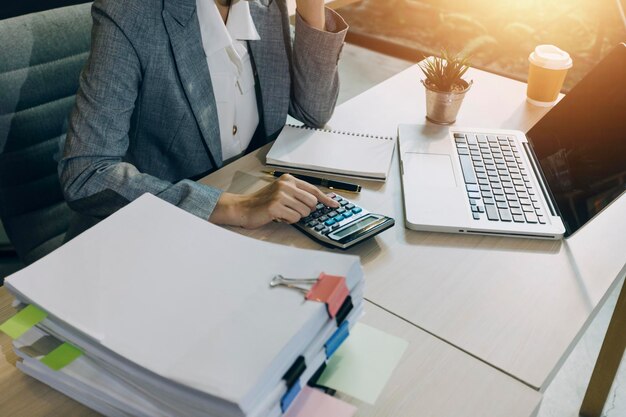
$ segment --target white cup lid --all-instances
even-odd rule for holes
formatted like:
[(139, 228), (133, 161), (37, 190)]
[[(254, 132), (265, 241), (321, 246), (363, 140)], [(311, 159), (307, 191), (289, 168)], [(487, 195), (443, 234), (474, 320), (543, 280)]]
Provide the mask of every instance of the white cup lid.
[(566, 52), (553, 45), (538, 45), (529, 57), (529, 61), (534, 64), (540, 67), (557, 70), (572, 68), (572, 60), (569, 54)]

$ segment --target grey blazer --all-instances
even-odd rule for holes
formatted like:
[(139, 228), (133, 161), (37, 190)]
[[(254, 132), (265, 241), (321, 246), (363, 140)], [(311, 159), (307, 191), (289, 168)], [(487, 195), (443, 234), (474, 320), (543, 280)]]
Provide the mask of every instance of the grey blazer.
[[(84, 217), (104, 218), (147, 191), (204, 219), (208, 219), (222, 191), (193, 181), (223, 165), (217, 112), (207, 63), (203, 49), (194, 0), (95, 0), (92, 10), (93, 22), (91, 53), (80, 78), (80, 85), (59, 164), (59, 177), (65, 197), (71, 208)], [(250, 3), (251, 13), (262, 40), (248, 42), (257, 86), (256, 90), (260, 121), (252, 146), (260, 146), (276, 136), (284, 124), (288, 113), (309, 125), (322, 126), (328, 121), (334, 109), (338, 92), (337, 63), (347, 28), (345, 22), (334, 12), (327, 10), (327, 32), (314, 30), (297, 16), (294, 41), (291, 40), (285, 0), (256, 0)]]

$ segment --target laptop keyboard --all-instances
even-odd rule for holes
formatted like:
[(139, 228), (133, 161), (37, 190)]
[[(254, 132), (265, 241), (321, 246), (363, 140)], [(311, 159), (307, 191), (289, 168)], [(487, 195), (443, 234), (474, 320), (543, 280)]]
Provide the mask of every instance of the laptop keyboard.
[(460, 161), (472, 213), (473, 219), (478, 220), (485, 218), (492, 221), (538, 224), (546, 224), (546, 218), (545, 213), (541, 207), (537, 193), (531, 184), (530, 175), (527, 167), (521, 158), (520, 152), (513, 137), (498, 135), (489, 135), (469, 133), (454, 133), (455, 142)]

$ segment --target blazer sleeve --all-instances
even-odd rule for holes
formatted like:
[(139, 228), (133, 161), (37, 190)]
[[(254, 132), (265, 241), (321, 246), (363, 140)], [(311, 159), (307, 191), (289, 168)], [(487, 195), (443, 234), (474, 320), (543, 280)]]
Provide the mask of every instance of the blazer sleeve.
[(93, 23), (91, 53), (86, 65), (81, 74), (75, 107), (70, 117), (69, 127), (58, 170), (61, 186), (66, 200), (72, 209), (86, 215), (103, 218), (145, 193), (150, 193), (204, 219), (208, 219), (222, 191), (188, 180), (172, 183), (141, 172), (133, 165), (124, 160), (128, 148), (131, 119), (142, 80), (140, 60), (130, 41), (106, 11), (96, 3), (92, 9)]
[(308, 125), (322, 128), (331, 117), (335, 107), (339, 91), (338, 62), (348, 28), (348, 26), (341, 16), (331, 9), (325, 8), (326, 31), (317, 30), (306, 23), (297, 12), (296, 14), (295, 37), (293, 43), (292, 76), (292, 86), (289, 110), (289, 114)]

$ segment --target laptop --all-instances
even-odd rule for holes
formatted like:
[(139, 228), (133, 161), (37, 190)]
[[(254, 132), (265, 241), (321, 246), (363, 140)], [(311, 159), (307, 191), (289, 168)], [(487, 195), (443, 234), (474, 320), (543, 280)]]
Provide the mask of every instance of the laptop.
[(515, 130), (445, 127), (431, 124), (399, 126), (399, 149), (406, 227), (415, 230), (552, 239), (559, 239), (573, 234), (626, 191), (626, 43), (616, 47), (526, 134)]

